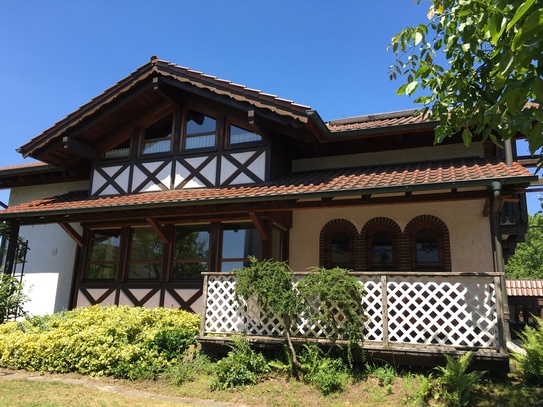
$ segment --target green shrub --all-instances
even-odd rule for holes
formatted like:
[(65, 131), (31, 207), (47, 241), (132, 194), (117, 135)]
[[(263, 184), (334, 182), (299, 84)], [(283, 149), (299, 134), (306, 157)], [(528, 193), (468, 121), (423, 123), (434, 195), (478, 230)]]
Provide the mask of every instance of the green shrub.
[(251, 349), (248, 341), (244, 338), (235, 338), (230, 351), (227, 356), (216, 363), (215, 368), (216, 379), (212, 386), (215, 389), (227, 389), (256, 383), (263, 374), (269, 372), (269, 369), (266, 360), (262, 354), (256, 352)]
[(0, 326), (0, 365), (31, 370), (58, 372), (76, 371), (84, 374), (99, 375), (112, 375), (117, 377), (134, 379), (151, 377), (165, 369), (179, 357), (195, 339), (199, 326), (199, 317), (194, 314), (182, 311), (159, 308), (150, 309), (124, 306), (93, 306), (63, 312), (49, 316), (29, 318), (19, 323), (10, 323)]
[(446, 354), (446, 366), (438, 366), (436, 369), (441, 375), (438, 379), (442, 389), (441, 396), (446, 403), (451, 406), (468, 406), (472, 390), (481, 378), (484, 373), (477, 371), (468, 372), (469, 367), (473, 358), (473, 353), (469, 352), (457, 358)]
[(24, 290), (23, 284), (16, 278), (8, 274), (3, 273), (2, 269), (0, 267), (0, 323), (4, 323), (17, 317), (23, 316), (27, 315), (23, 308), (26, 301), (28, 301), (28, 297)]
[(206, 376), (211, 375), (215, 372), (215, 365), (208, 356), (202, 353), (197, 352), (191, 355), (185, 354), (183, 358), (172, 364), (165, 373), (164, 377), (175, 385), (182, 385), (183, 383), (195, 381), (198, 377), (202, 375)]
[(338, 393), (344, 391), (346, 385), (349, 379), (349, 375), (346, 367), (342, 359), (338, 358), (334, 359), (324, 356), (324, 352), (316, 345), (309, 346), (305, 344), (299, 358), (304, 372), (304, 381), (313, 385), (325, 396), (334, 393)]
[(541, 383), (543, 379), (543, 319), (535, 316), (536, 326), (535, 328), (527, 326), (519, 333), (519, 336), (522, 341), (522, 347), (526, 353), (513, 353), (514, 358), (518, 363), (522, 374), (527, 380)]

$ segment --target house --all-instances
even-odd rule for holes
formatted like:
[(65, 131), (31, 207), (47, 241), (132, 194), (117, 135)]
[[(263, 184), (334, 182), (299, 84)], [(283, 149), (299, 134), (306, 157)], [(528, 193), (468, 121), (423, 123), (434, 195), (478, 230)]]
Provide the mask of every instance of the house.
[[(149, 62), (21, 147), (20, 154), (38, 162), (0, 169), (0, 188), (11, 188), (9, 207), (0, 211), (0, 220), (9, 224), (4, 271), (15, 272), (18, 237), (29, 240), (23, 278), (33, 289), (29, 311), (38, 315), (96, 303), (181, 308), (202, 314), (202, 342), (219, 340), (221, 335), (242, 331), (256, 337), (274, 338), (280, 328), (274, 320), (240, 306), (233, 298), (235, 278), (231, 271), (246, 264), (249, 256), (287, 260), (300, 279), (309, 266), (349, 267), (366, 288), (366, 349), (415, 355), (478, 349), (481, 357), (507, 359), (505, 344), (509, 321), (502, 264), (526, 230), (525, 190), (536, 178), (515, 160), (515, 145), (506, 145), (508, 155), (489, 141), (475, 141), (467, 149), (458, 137), (433, 146), (435, 123), (415, 114), (413, 110), (324, 121), (314, 109), (152, 57)], [(319, 337), (319, 328), (304, 326), (301, 321), (299, 335)]]

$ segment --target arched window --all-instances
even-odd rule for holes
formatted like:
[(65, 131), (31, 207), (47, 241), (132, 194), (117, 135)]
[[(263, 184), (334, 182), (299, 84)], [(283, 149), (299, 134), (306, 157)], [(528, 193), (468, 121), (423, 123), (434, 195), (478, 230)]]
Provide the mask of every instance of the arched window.
[(397, 269), (397, 236), (388, 228), (374, 228), (374, 230), (369, 232), (366, 239), (367, 245), (367, 261), (369, 270), (393, 270)]
[(423, 221), (416, 224), (413, 228), (410, 234), (410, 242), (412, 266), (413, 270), (443, 271), (446, 269), (445, 265), (444, 234), (442, 228), (436, 223), (428, 221)]
[(354, 269), (354, 240), (357, 233), (355, 227), (348, 220), (338, 219), (330, 222), (324, 226), (321, 232), (321, 265), (327, 268), (339, 267), (349, 269)]

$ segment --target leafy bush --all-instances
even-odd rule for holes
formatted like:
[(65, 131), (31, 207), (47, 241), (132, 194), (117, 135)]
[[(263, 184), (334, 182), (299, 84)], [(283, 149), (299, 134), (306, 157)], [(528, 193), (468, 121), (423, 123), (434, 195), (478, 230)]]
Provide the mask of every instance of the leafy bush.
[(226, 357), (217, 362), (215, 368), (216, 380), (212, 386), (215, 389), (224, 389), (233, 388), (249, 384), (255, 384), (262, 374), (269, 372), (269, 369), (266, 360), (262, 354), (256, 352), (251, 349), (248, 341), (244, 338), (235, 338), (230, 351)]
[(197, 380), (200, 375), (212, 375), (215, 370), (215, 366), (208, 356), (202, 353), (197, 352), (192, 355), (185, 354), (182, 360), (179, 360), (168, 368), (164, 375), (165, 378), (174, 384), (179, 386), (187, 382), (191, 382)]
[(346, 366), (340, 358), (334, 359), (325, 357), (323, 352), (318, 346), (314, 345), (310, 346), (304, 344), (304, 349), (300, 354), (300, 362), (304, 372), (304, 381), (313, 385), (324, 395), (328, 395), (341, 392), (344, 390), (349, 378)]
[(513, 353), (513, 357), (518, 363), (523, 376), (528, 380), (537, 382), (541, 382), (543, 379), (543, 319), (535, 316), (536, 326), (535, 328), (527, 326), (519, 333), (519, 336), (522, 341), (522, 346), (526, 353)]
[(368, 373), (374, 376), (378, 379), (379, 385), (384, 388), (386, 394), (392, 394), (392, 384), (395, 377), (397, 377), (397, 373), (394, 367), (388, 364), (378, 365), (371, 365), (367, 364), (366, 369)]
[(445, 354), (446, 360), (446, 366), (439, 366), (435, 368), (442, 374), (438, 379), (441, 385), (442, 391), (441, 396), (448, 405), (453, 406), (467, 406), (469, 403), (471, 392), (484, 373), (479, 371), (468, 372), (469, 367), (473, 358), (473, 353), (469, 352), (457, 358), (450, 355)]
[(160, 308), (147, 309), (138, 307), (118, 306), (109, 306), (103, 307), (98, 305), (64, 312), (44, 317), (33, 317), (18, 323), (11, 322), (0, 327), (0, 366), (13, 367), (40, 371), (63, 372), (77, 371), (84, 374), (99, 375), (112, 375), (117, 377), (135, 379), (152, 377), (174, 363), (194, 340), (199, 328), (199, 316), (183, 311)]

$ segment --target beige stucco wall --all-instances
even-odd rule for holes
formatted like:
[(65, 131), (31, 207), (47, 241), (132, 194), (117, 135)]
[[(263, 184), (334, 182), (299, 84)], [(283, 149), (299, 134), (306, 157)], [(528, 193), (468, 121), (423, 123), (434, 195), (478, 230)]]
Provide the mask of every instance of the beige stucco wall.
[[(31, 315), (44, 315), (60, 311), (69, 307), (69, 299), (72, 283), (72, 277), (77, 246), (73, 240), (62, 230), (58, 224), (46, 224), (42, 225), (22, 226), (19, 233), (21, 237), (28, 240), (29, 251), (27, 255), (27, 260), (24, 271), (25, 275), (23, 280), (26, 287), (29, 291), (30, 301), (23, 307)], [(11, 190), (9, 202), (10, 206), (37, 199), (59, 195), (70, 191), (87, 189), (88, 182), (75, 182), (64, 184), (54, 184), (38, 186), (14, 188)], [(80, 233), (81, 229), (78, 224), (71, 224)]]
[(403, 231), (410, 220), (420, 215), (429, 215), (438, 217), (447, 225), (450, 235), (452, 269), (456, 272), (494, 271), (489, 218), (483, 215), (484, 200), (450, 202), (355, 207), (333, 209), (316, 209), (295, 211), (293, 217), (293, 227), (290, 234), (290, 265), (294, 271), (303, 271), (312, 266), (317, 266), (319, 261), (319, 240), (320, 232), (324, 225), (334, 219), (345, 219), (353, 223), (360, 232), (367, 221), (375, 217), (388, 217), (395, 221)]

